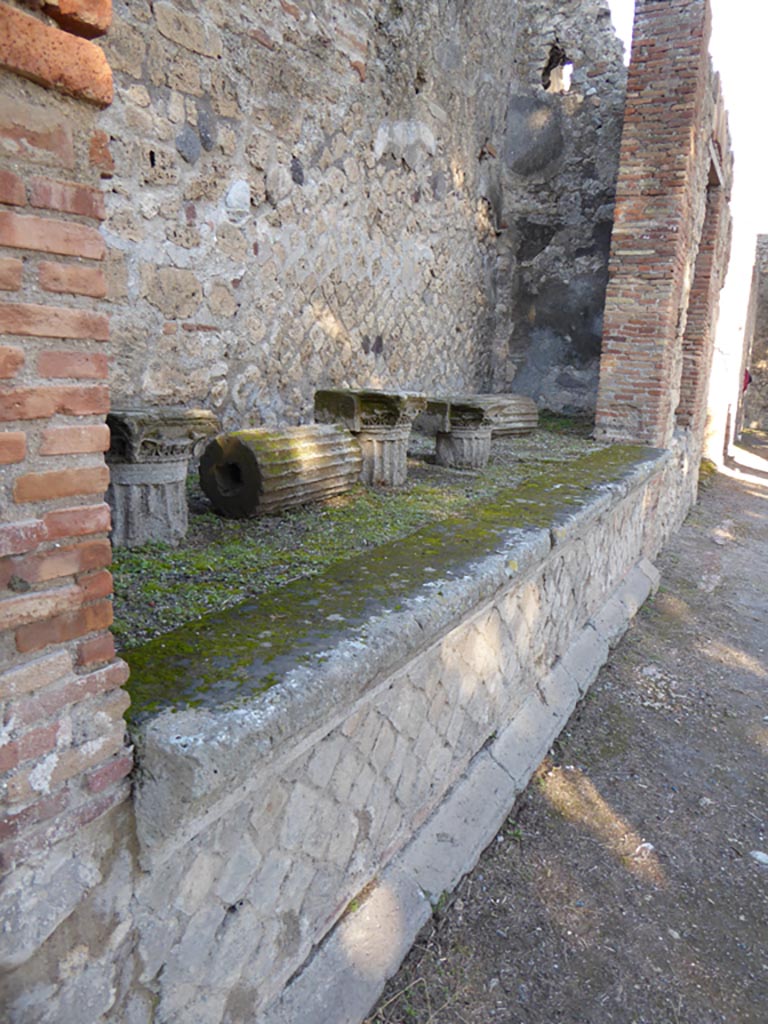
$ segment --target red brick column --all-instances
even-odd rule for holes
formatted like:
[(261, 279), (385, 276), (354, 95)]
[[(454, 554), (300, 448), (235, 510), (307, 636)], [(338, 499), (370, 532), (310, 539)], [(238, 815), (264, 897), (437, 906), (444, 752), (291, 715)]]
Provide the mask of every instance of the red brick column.
[(678, 403), (684, 325), (693, 259), (698, 244), (696, 203), (703, 203), (706, 179), (699, 174), (702, 157), (699, 123), (710, 78), (708, 47), (710, 20), (707, 0), (637, 0), (610, 261), (596, 421), (597, 434), (608, 438), (637, 440), (660, 446), (669, 445), (675, 423), (674, 413)]
[(713, 187), (708, 188), (706, 214), (690, 296), (683, 345), (683, 358), (680, 399), (676, 415), (678, 426), (690, 428), (695, 437), (702, 438), (706, 420), (709, 383), (714, 347), (718, 296), (723, 283), (724, 267), (727, 261), (723, 250), (727, 248), (730, 240), (728, 202), (724, 187)]
[(126, 776), (131, 767), (124, 727), (126, 665), (116, 658), (109, 628), (112, 618), (108, 505), (103, 500), (109, 474), (102, 454), (110, 442), (105, 420), (108, 404), (106, 344), (110, 321), (105, 311), (104, 242), (99, 230), (105, 207), (98, 179), (110, 162), (103, 134), (96, 129), (97, 108), (111, 101), (111, 75), (101, 50), (87, 38), (103, 31), (109, 21), (110, 3), (91, 0), (57, 0), (45, 6), (67, 29), (0, 2), (0, 259), (0, 727), (0, 869), (5, 870), (99, 817), (127, 796)]

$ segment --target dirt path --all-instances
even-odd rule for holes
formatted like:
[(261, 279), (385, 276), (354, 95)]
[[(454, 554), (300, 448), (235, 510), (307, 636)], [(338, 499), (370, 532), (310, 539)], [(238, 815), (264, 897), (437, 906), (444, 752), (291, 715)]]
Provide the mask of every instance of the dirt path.
[(684, 527), (658, 561), (664, 577), (659, 594), (642, 611), (511, 816), (474, 871), (446, 901), (383, 996), (369, 1024), (738, 1024), (767, 1024), (768, 1015), (768, 462), (742, 451), (742, 475), (714, 477)]

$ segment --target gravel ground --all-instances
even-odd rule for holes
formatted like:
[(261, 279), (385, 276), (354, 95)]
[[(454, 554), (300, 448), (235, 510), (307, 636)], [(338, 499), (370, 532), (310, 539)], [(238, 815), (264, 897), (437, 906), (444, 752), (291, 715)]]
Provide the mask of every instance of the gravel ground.
[(489, 500), (503, 488), (523, 482), (545, 467), (577, 458), (600, 446), (588, 437), (592, 423), (543, 414), (542, 428), (529, 435), (495, 439), (488, 468), (475, 472), (446, 469), (434, 464), (435, 440), (413, 433), (409, 451), (409, 479), (405, 487), (393, 489), (356, 487), (348, 493), (323, 503), (288, 510), (280, 515), (241, 520), (226, 519), (214, 513), (193, 472), (188, 481), (189, 529), (185, 540), (176, 547), (156, 542), (133, 550), (119, 549), (114, 552), (115, 634), (119, 648), (126, 650), (204, 615), (237, 604), (300, 577), (312, 575), (363, 550), (409, 534), (428, 523), (466, 512), (475, 502)]
[(687, 522), (659, 559), (664, 581), (658, 595), (646, 605), (476, 869), (442, 902), (400, 971), (391, 982), (367, 1024), (766, 1024), (768, 1017), (768, 448), (739, 451), (729, 473), (712, 477)]

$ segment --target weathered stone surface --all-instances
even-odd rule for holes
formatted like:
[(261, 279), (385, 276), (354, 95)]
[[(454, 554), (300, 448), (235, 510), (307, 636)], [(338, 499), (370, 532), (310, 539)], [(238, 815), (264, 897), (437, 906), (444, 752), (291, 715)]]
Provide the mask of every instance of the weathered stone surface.
[(316, 422), (340, 423), (353, 432), (360, 446), (362, 455), (361, 480), (368, 485), (402, 486), (407, 478), (407, 448), (412, 422), (420, 412), (426, 409), (427, 399), (421, 395), (370, 390), (330, 389), (315, 392), (314, 411)]
[[(554, 331), (546, 364), (525, 377), (529, 393), (552, 395), (552, 402), (579, 405), (596, 378), (579, 363), (583, 348), (591, 365), (601, 286), (596, 270), (605, 263), (624, 75), (619, 45), (599, 0), (581, 0), (558, 14), (577, 67), (570, 95), (543, 93), (540, 74), (551, 44), (551, 10), (529, 1), (477, 0), (471, 20), (434, 2), (405, 1), (400, 13), (368, 0), (347, 4), (342, 15), (293, 16), (294, 5), (278, 5), (262, 25), (255, 9), (223, 20), (218, 0), (188, 8), (166, 2), (137, 6), (116, 0), (114, 24), (104, 43), (116, 73), (119, 102), (105, 114), (103, 129), (112, 139), (117, 168), (106, 230), (119, 237), (126, 261), (128, 294), (113, 306), (114, 336), (121, 342), (112, 373), (117, 400), (213, 402), (227, 429), (309, 421), (316, 389), (354, 386), (454, 395), (483, 388), (506, 391), (517, 370), (540, 350), (544, 329)], [(148, 290), (142, 264), (194, 273), (205, 296), (213, 281), (238, 281), (238, 306), (226, 314), (230, 335), (164, 340), (164, 319), (197, 317), (187, 284)], [(510, 171), (506, 154), (514, 134), (509, 95), (526, 99), (560, 127), (561, 151), (547, 180)], [(561, 225), (534, 258), (525, 228), (542, 245), (536, 225)], [(221, 245), (223, 224), (238, 226), (243, 235)], [(562, 357), (572, 369), (559, 384), (552, 360)], [(162, 239), (181, 240), (169, 260), (160, 247)], [(225, 353), (223, 372), (205, 348)], [(215, 362), (215, 390), (207, 385), (206, 373)], [(206, 371), (187, 352), (201, 348)], [(136, 214), (137, 194), (148, 214)], [(519, 145), (533, 129), (525, 122)]]
[(186, 481), (189, 459), (205, 438), (216, 432), (218, 425), (215, 417), (207, 410), (159, 409), (112, 410), (107, 419), (112, 437), (106, 459), (110, 467), (110, 482), (106, 496), (112, 515), (111, 539), (114, 546), (139, 546), (153, 540), (176, 544), (186, 535), (188, 520)]
[(192, 271), (165, 266), (144, 266), (142, 270), (143, 287), (147, 300), (169, 318), (181, 318), (193, 316), (198, 309), (202, 300), (202, 288), (196, 273)]
[(461, 469), (482, 469), (487, 464), (491, 449), (491, 425), (472, 427), (454, 427), (448, 432), (438, 432), (436, 438), (436, 456), (438, 464)]
[(267, 1011), (262, 1024), (291, 1024), (298, 1020), (311, 1024), (327, 1024), (331, 1021), (357, 1022), (363, 1018), (379, 996), (386, 980), (394, 974), (420, 930), (431, 915), (430, 905), (415, 882), (396, 867), (389, 867), (356, 909), (343, 920), (298, 977), (289, 985), (279, 1002)]
[(218, 58), (222, 56), (222, 42), (218, 30), (206, 20), (181, 10), (169, 3), (161, 2), (154, 5), (154, 12), (158, 31), (166, 38), (195, 53), (208, 57)]
[(349, 489), (358, 479), (361, 466), (360, 449), (347, 430), (329, 425), (310, 425), (281, 431), (253, 430), (221, 435), (209, 442), (200, 459), (200, 480), (202, 488), (218, 512), (235, 518), (274, 513), (293, 506), (321, 500)]
[(480, 854), (498, 830), (513, 804), (518, 792), (511, 777), (488, 753), (481, 753), (473, 762), (469, 771), (398, 861), (403, 872), (413, 878), (434, 905), (444, 892), (451, 891), (462, 877), (475, 865)]

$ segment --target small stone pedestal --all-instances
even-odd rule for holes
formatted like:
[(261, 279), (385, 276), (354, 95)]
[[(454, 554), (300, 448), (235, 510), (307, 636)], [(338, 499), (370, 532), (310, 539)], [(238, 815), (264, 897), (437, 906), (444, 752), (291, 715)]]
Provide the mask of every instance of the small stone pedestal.
[(471, 469), (482, 469), (487, 465), (490, 455), (492, 430), (490, 425), (482, 425), (474, 427), (453, 427), (450, 432), (437, 431), (436, 440), (436, 460), (438, 464), (454, 468)]
[(366, 426), (355, 435), (361, 450), (363, 459), (360, 480), (368, 485), (402, 486), (407, 480), (407, 451), (411, 427), (410, 422), (394, 426)]
[(430, 398), (427, 403), (427, 416), (437, 422), (436, 443), (436, 460), (438, 464), (454, 468), (467, 469), (483, 469), (487, 463), (490, 455), (492, 428), (481, 405), (474, 403), (471, 397), (462, 398)]
[(160, 408), (151, 410), (131, 409), (113, 409), (106, 419), (111, 432), (111, 442), (107, 457), (111, 477), (106, 497), (112, 512), (112, 542), (114, 546), (136, 547), (151, 541), (162, 541), (177, 545), (186, 534), (188, 522), (186, 481), (189, 458), (202, 440), (218, 430), (218, 422), (213, 414), (205, 410), (186, 410)]
[(363, 458), (360, 479), (367, 485), (402, 486), (407, 480), (407, 450), (412, 423), (416, 416), (426, 408), (426, 398), (420, 395), (369, 390), (333, 389), (315, 392), (315, 421), (323, 423), (339, 423), (351, 431), (359, 443)]

